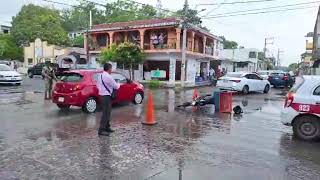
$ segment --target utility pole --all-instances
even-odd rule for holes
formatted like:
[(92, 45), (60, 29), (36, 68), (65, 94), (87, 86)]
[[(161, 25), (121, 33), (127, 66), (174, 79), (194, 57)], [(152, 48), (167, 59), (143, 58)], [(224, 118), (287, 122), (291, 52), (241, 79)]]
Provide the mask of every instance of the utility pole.
[[(266, 58), (267, 46), (268, 45), (272, 45), (274, 42), (273, 43), (274, 37), (267, 37), (266, 39), (265, 37), (264, 47), (263, 51), (264, 49), (264, 58)], [(267, 42), (270, 40), (272, 40), (272, 42)]]
[(89, 23), (87, 23), (86, 32), (86, 53), (87, 63), (90, 64), (91, 64), (91, 62), (89, 54), (89, 27), (91, 30), (92, 26), (92, 12), (93, 11), (89, 10)]
[(279, 49), (278, 48), (277, 59), (277, 64), (276, 62), (277, 66), (280, 66), (281, 65), (280, 58), (280, 54), (281, 56), (284, 51), (282, 51)]
[[(185, 87), (185, 81), (186, 77), (185, 74), (186, 70), (185, 72), (186, 56), (186, 52), (187, 36), (187, 24), (186, 19), (184, 16), (183, 27), (182, 25), (183, 29), (183, 37), (182, 48), (181, 71), (181, 86), (184, 87)], [(185, 17), (188, 11), (188, 0), (185, 0)]]

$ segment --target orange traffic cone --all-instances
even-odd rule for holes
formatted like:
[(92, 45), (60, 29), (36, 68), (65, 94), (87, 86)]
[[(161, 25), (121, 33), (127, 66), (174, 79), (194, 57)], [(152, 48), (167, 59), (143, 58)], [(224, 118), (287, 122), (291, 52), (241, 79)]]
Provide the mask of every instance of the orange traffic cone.
[(145, 122), (144, 122), (141, 124), (148, 125), (154, 125), (156, 124), (154, 116), (154, 111), (153, 102), (152, 93), (153, 92), (149, 91), (148, 100), (147, 107), (146, 111)]
[(198, 96), (198, 91), (196, 87), (194, 90), (192, 101), (193, 100), (195, 100)]

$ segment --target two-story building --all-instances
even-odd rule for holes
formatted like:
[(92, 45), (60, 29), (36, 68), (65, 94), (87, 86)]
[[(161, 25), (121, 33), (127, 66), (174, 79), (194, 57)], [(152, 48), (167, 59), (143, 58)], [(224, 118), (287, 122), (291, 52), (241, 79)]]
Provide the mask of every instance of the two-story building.
[(221, 67), (226, 69), (223, 70), (230, 72), (237, 72), (241, 71), (252, 72), (260, 70), (264, 70), (266, 68), (262, 60), (259, 60), (259, 50), (254, 48), (244, 48), (240, 49), (226, 49), (222, 50), (221, 61)]
[(0, 25), (0, 34), (10, 34), (11, 27), (6, 25)]
[[(94, 25), (89, 32), (89, 39), (85, 38), (85, 46), (89, 40), (89, 46), (84, 48), (89, 48), (90, 58), (91, 63), (95, 63), (98, 59), (102, 49), (107, 48), (112, 44), (116, 44), (117, 45), (123, 42), (131, 42), (140, 46), (144, 51), (146, 55), (146, 60), (144, 64), (136, 68), (135, 79), (143, 81), (144, 80), (149, 80), (152, 78), (156, 78), (160, 80), (165, 81), (169, 84), (173, 85), (181, 82), (181, 68), (185, 68), (186, 85), (192, 86), (208, 80), (209, 73), (210, 61), (215, 61), (219, 59), (221, 47), (221, 39), (218, 37), (204, 30), (192, 25), (188, 24), (187, 34), (186, 49), (187, 50), (185, 67), (181, 67), (183, 30), (183, 20), (176, 18), (169, 18), (165, 19), (156, 19), (114, 23)], [(152, 73), (156, 71), (161, 73)]]

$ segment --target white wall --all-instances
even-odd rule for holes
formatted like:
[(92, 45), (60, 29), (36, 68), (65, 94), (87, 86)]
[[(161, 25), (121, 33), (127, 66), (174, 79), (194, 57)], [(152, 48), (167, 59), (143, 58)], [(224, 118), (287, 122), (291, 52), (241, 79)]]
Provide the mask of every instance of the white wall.
[(228, 72), (233, 72), (233, 66), (234, 68), (233, 62), (229, 61), (226, 61), (222, 60), (221, 63), (221, 69), (225, 68), (227, 71)]
[[(253, 63), (257, 64), (258, 60), (258, 52), (261, 52), (257, 49), (251, 48), (246, 49), (246, 48), (242, 49), (225, 49), (221, 51), (221, 55), (222, 59), (228, 59), (237, 62), (245, 62), (249, 61)], [(252, 52), (256, 52), (256, 58), (249, 58), (249, 53)]]

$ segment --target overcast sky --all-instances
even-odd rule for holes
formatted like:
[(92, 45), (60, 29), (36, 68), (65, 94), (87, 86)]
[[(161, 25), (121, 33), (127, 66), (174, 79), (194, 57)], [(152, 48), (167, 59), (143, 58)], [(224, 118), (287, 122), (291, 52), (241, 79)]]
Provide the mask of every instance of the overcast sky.
[[(263, 49), (265, 37), (274, 37), (274, 45), (268, 45), (271, 54), (277, 55), (277, 48), (281, 49), (283, 52), (280, 57), (282, 65), (287, 65), (294, 62), (298, 62), (302, 53), (305, 52), (305, 43), (306, 39), (304, 36), (309, 32), (313, 31), (319, 4), (313, 4), (291, 7), (287, 7), (285, 9), (299, 7), (313, 7), (315, 8), (304, 9), (282, 12), (276, 12), (264, 14), (209, 19), (204, 19), (204, 25), (208, 27), (214, 35), (223, 35), (228, 39), (236, 41), (242, 46), (249, 48), (254, 48)], [(269, 2), (265, 2), (245, 4), (241, 4), (210, 6), (197, 6), (197, 4), (230, 2), (239, 1), (249, 1), (247, 0), (219, 0), (215, 1), (211, 0), (189, 0), (190, 8), (205, 9), (207, 10), (200, 14), (203, 16), (226, 13), (251, 9), (262, 8), (309, 2), (313, 2), (317, 0), (274, 0)], [(18, 13), (23, 4), (32, 3), (42, 5), (51, 5), (53, 4), (43, 2), (42, 0), (1, 0), (2, 2), (0, 8), (0, 24), (9, 24), (12, 16)], [(163, 7), (172, 10), (176, 10), (182, 8), (185, 0), (162, 0)], [(136, 0), (136, 1), (149, 4), (155, 6), (157, 1), (158, 0)], [(54, 0), (59, 2), (70, 3), (74, 2), (75, 5), (77, 0), (71, 0), (67, 1), (63, 0)], [(103, 0), (91, 0), (98, 2), (106, 2)], [(56, 7), (61, 9), (61, 6)]]

